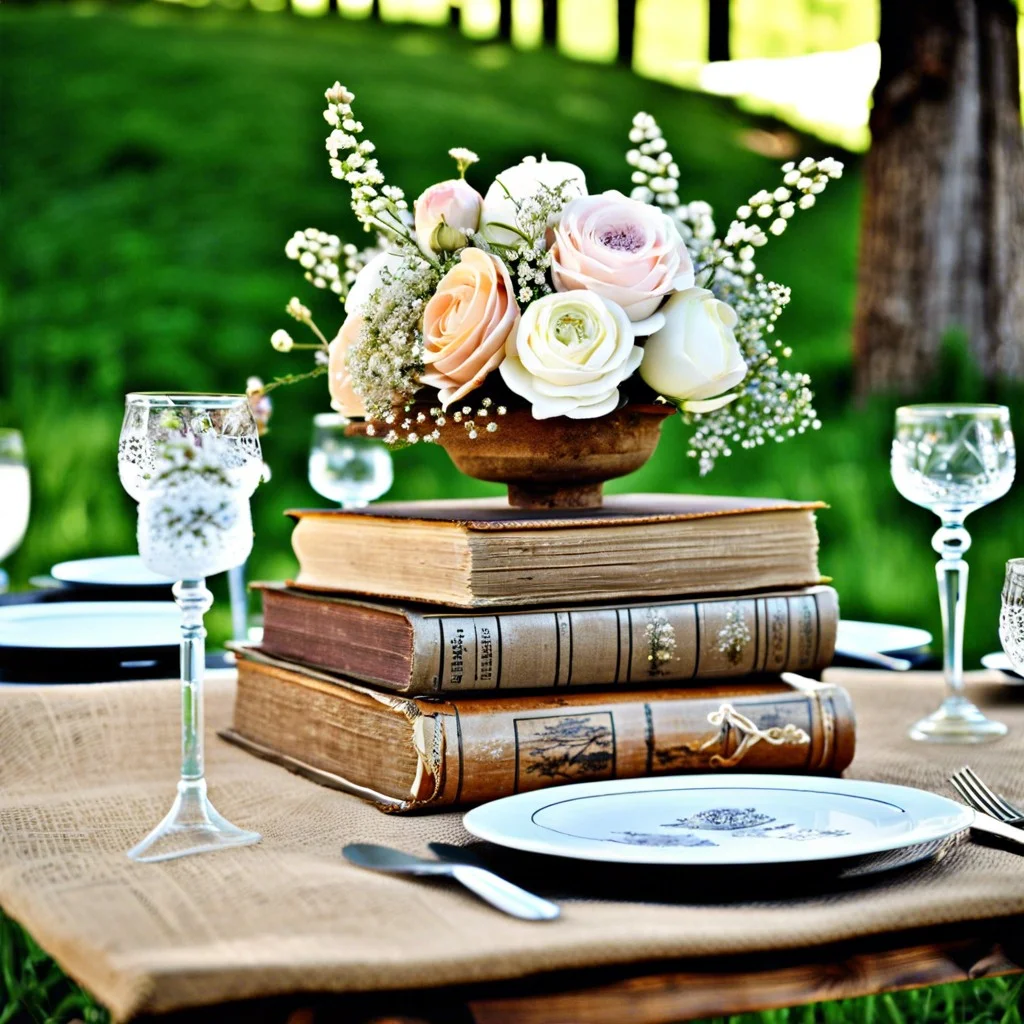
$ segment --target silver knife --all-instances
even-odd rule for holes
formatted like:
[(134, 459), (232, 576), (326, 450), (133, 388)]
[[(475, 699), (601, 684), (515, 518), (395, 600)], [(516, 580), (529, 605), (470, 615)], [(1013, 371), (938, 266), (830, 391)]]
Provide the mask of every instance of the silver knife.
[(1024, 848), (1024, 829), (1007, 824), (979, 811), (975, 811), (975, 816), (970, 827), (972, 831), (976, 831), (996, 836), (1020, 846)]

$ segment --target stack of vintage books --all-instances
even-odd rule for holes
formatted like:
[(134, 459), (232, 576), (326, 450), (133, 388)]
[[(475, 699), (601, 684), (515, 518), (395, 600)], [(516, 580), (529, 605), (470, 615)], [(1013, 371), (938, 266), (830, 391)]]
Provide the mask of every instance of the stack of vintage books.
[(353, 792), (394, 811), (466, 805), (556, 783), (723, 769), (838, 773), (853, 759), (854, 725), (849, 699), (843, 690), (811, 681), (833, 656), (838, 613), (835, 591), (821, 584), (814, 503), (634, 494), (610, 499), (598, 510), (523, 513), (497, 501), (382, 504), (362, 511), (296, 511), (293, 545), (301, 570), (293, 584), (263, 585), (264, 635), (260, 646), (239, 648), (237, 702), (229, 740), (323, 783)]

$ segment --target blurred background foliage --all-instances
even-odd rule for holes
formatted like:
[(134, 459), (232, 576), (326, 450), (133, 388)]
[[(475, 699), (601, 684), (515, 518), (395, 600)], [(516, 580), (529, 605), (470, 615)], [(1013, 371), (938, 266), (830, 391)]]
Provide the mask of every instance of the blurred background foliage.
[[(297, 294), (332, 335), (342, 316), (336, 300), (308, 286), (282, 249), (294, 229), (315, 226), (358, 240), (344, 185), (330, 178), (323, 146), (322, 90), (338, 77), (357, 93), (357, 108), (389, 177), (411, 196), (452, 171), (447, 148), (468, 145), (483, 157), (470, 178), (482, 191), (495, 174), (530, 152), (580, 162), (593, 190), (628, 187), (626, 132), (639, 108), (657, 115), (682, 168), (681, 195), (711, 201), (721, 228), (753, 191), (778, 184), (779, 163), (793, 155), (834, 153), (847, 163), (847, 175), (763, 253), (762, 270), (794, 289), (778, 334), (795, 349), (792, 365), (813, 375), (823, 429), (767, 450), (736, 454), (702, 480), (685, 452), (683, 424), (671, 420), (655, 458), (639, 473), (611, 485), (610, 490), (695, 491), (822, 499), (832, 507), (819, 515), (823, 569), (835, 579), (846, 616), (939, 627), (930, 537), (938, 521), (898, 497), (887, 475), (894, 398), (853, 403), (850, 332), (856, 276), (861, 158), (778, 120), (739, 108), (733, 101), (653, 80), (614, 63), (581, 62), (545, 48), (519, 48), (469, 37), (486, 35), (463, 4), (462, 31), (389, 19), (403, 4), (383, 2), (384, 21), (262, 13), (252, 5), (40, 4), (0, 8), (5, 54), (0, 69), (5, 106), (0, 424), (23, 428), (33, 473), (33, 514), (26, 540), (7, 566), (16, 587), (61, 559), (133, 551), (135, 507), (117, 483), (115, 456), (124, 392), (131, 390), (241, 390), (249, 373), (271, 378), (308, 367), (300, 354), (277, 356), (267, 342), (275, 327), (293, 327), (282, 307)], [(263, 447), (274, 476), (253, 498), (257, 534), (250, 578), (284, 578), (294, 571), (285, 508), (322, 504), (305, 479), (312, 414), (328, 409), (326, 386), (319, 380), (276, 391), (274, 422)], [(794, 0), (766, 7), (735, 0), (733, 45), (750, 57), (794, 52), (793, 36), (779, 27), (810, 10), (797, 49), (862, 44), (878, 27), (874, 3)], [(1020, 489), (972, 517), (967, 665), (995, 647), (1003, 562), (1024, 552), (1024, 500)], [(419, 446), (396, 454), (395, 500), (501, 492), (458, 475), (442, 450)], [(1007, 401), (1018, 421), (1024, 413), (1021, 392), (983, 385), (968, 363), (962, 338), (950, 335), (942, 372), (920, 385), (919, 399)], [(697, 62), (707, 36), (696, 20), (704, 5), (649, 2), (638, 11), (636, 67), (655, 74), (659, 58), (658, 10), (676, 32), (704, 32), (691, 48)], [(594, 39), (606, 2), (565, 4), (562, 39)], [(528, 47), (529, 22), (517, 2), (516, 43)], [(607, 48), (581, 43), (576, 55), (610, 60)], [(227, 634), (225, 602), (220, 602), (213, 638)]]

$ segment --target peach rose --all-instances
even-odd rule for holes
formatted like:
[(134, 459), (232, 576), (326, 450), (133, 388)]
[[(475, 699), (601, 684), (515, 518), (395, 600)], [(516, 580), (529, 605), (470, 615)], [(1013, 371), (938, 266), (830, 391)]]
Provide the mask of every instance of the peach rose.
[(423, 252), (429, 255), (443, 251), (454, 252), (467, 245), (468, 233), (477, 231), (483, 199), (478, 192), (463, 179), (453, 179), (434, 184), (424, 191), (415, 201), (415, 228), (417, 240)]
[(629, 198), (614, 190), (598, 195), (579, 198), (567, 204), (555, 229), (555, 239), (552, 248), (552, 278), (557, 291), (590, 290), (618, 304), (634, 322), (650, 316), (669, 293), (694, 286), (694, 273), (691, 259), (681, 236), (672, 220), (658, 208)]
[(422, 383), (438, 388), (441, 405), (445, 408), (479, 386), (504, 358), (505, 343), (519, 322), (519, 312), (508, 271), (498, 258), (474, 247), (462, 250), (459, 263), (444, 276), (425, 308), (423, 317), (424, 361), (427, 368), (420, 378)]
[(338, 334), (329, 346), (328, 384), (333, 408), (348, 418), (363, 417), (366, 413), (362, 398), (353, 390), (351, 377), (346, 364), (348, 349), (358, 338), (364, 322), (363, 316), (351, 313), (343, 323)]

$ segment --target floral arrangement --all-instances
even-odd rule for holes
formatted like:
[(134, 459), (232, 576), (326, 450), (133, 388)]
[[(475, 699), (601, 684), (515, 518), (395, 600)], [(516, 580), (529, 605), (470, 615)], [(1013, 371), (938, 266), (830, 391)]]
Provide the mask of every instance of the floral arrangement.
[(641, 112), (633, 119), (626, 156), (632, 191), (589, 194), (584, 172), (573, 163), (529, 157), (498, 175), (482, 195), (466, 177), (479, 157), (467, 148), (450, 149), (459, 176), (428, 187), (410, 207), (403, 190), (387, 181), (353, 108), (354, 94), (337, 82), (326, 93), (327, 148), (332, 175), (350, 185), (353, 212), (375, 242), (363, 249), (315, 228), (295, 233), (285, 248), (315, 287), (329, 290), (344, 303), (346, 318), (332, 341), (315, 326), (309, 308), (293, 297), (286, 311), (316, 335), (315, 344), (297, 344), (286, 330), (277, 330), (270, 341), (276, 350), (315, 349), (315, 369), (281, 379), (274, 384), (327, 373), (333, 407), (346, 416), (367, 418), (366, 430), (390, 443), (436, 442), (448, 421), (460, 424), (470, 438), (498, 430), (500, 418), (513, 404), (528, 405), (534, 418), (600, 418), (628, 403), (670, 402), (694, 427), (689, 451), (704, 473), (736, 447), (753, 448), (819, 427), (807, 376), (781, 368), (791, 350), (774, 337), (775, 323), (790, 298), (789, 288), (766, 280), (756, 271), (755, 254), (842, 173), (842, 164), (832, 158), (786, 163), (778, 188), (758, 192), (740, 206), (724, 237), (719, 239), (708, 203), (679, 201), (679, 168), (654, 117)]

